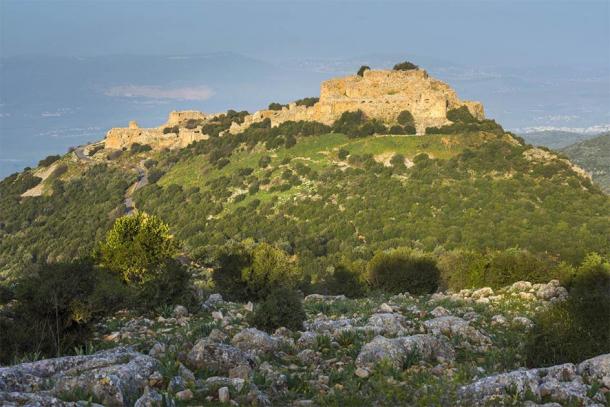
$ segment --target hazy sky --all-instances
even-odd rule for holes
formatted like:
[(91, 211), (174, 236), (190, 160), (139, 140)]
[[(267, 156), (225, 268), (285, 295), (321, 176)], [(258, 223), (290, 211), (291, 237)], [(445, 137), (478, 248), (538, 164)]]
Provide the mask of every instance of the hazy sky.
[(24, 54), (76, 55), (137, 54), (195, 54), (227, 50), (260, 58), (273, 59), (299, 57), (341, 57), (375, 53), (400, 53), (433, 56), (457, 63), (522, 66), (575, 63), (601, 67), (610, 65), (610, 14), (608, 0), (590, 1), (539, 1), (489, 0), (485, 1), (435, 0), (417, 1), (289, 1), (230, 1), (110, 1), (52, 1), (0, 0), (1, 54), (5, 56)]

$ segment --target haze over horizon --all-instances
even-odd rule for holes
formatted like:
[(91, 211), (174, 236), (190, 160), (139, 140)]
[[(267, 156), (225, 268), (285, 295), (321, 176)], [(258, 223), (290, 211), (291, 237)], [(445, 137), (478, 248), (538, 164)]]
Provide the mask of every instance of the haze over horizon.
[(449, 1), (374, 2), (366, 1), (277, 1), (93, 2), (67, 1), (54, 2), (2, 0), (0, 10), (0, 178), (35, 162), (49, 154), (64, 152), (70, 146), (101, 138), (109, 127), (125, 125), (131, 118), (146, 126), (156, 126), (164, 121), (168, 112), (175, 109), (221, 111), (231, 108), (255, 111), (274, 101), (285, 102), (318, 94), (319, 82), (330, 77), (353, 73), (361, 63), (384, 69), (408, 58), (456, 89), (462, 98), (482, 101), (489, 117), (497, 119), (505, 128), (513, 130), (557, 129), (596, 132), (610, 127), (610, 30), (609, 6), (607, 1), (474, 1), (457, 3)]

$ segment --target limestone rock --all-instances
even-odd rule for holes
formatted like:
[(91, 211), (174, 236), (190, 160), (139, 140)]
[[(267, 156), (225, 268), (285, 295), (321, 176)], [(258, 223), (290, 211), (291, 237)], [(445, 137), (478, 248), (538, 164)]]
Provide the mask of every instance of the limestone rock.
[(212, 342), (205, 338), (198, 341), (187, 355), (187, 360), (188, 366), (194, 369), (202, 369), (202, 368), (214, 370), (219, 372), (226, 373), (231, 369), (241, 365), (249, 366), (252, 362), (248, 355), (239, 349), (229, 345)]
[(475, 328), (470, 326), (469, 322), (461, 318), (453, 316), (444, 316), (425, 321), (423, 323), (427, 331), (436, 335), (441, 334), (451, 337), (458, 335), (466, 339), (471, 343), (484, 346), (491, 344), (491, 339)]
[(0, 393), (6, 393), (14, 392), (13, 398), (21, 394), (27, 398), (27, 393), (42, 392), (47, 392), (48, 396), (55, 397), (61, 394), (79, 392), (92, 395), (96, 399), (101, 400), (104, 405), (113, 406), (123, 406), (127, 400), (135, 400), (141, 395), (146, 385), (149, 377), (158, 367), (159, 363), (156, 359), (136, 352), (128, 348), (120, 347), (83, 356), (69, 356), (32, 362), (4, 368), (0, 368)]
[(176, 305), (173, 310), (172, 314), (174, 318), (180, 318), (187, 317), (189, 314), (188, 309), (185, 307), (181, 305)]
[(370, 342), (364, 345), (356, 359), (356, 366), (364, 368), (373, 366), (383, 360), (388, 360), (395, 368), (401, 368), (406, 358), (412, 355), (416, 355), (421, 360), (425, 360), (434, 361), (438, 359), (449, 360), (455, 359), (455, 352), (445, 337), (426, 334), (415, 335), (390, 339), (382, 336), (377, 336)]
[(366, 324), (365, 329), (372, 330), (376, 334), (395, 335), (408, 333), (411, 330), (404, 316), (394, 313), (376, 313), (371, 316)]
[(221, 403), (228, 403), (230, 400), (230, 395), (228, 387), (221, 387), (218, 391), (218, 398)]
[(156, 391), (146, 387), (143, 394), (140, 398), (135, 401), (134, 407), (165, 407), (163, 404), (163, 396)]
[(610, 374), (610, 353), (587, 360), (576, 366), (570, 363), (544, 368), (521, 370), (486, 377), (461, 388), (458, 393), (462, 403), (475, 406), (502, 405), (502, 400), (522, 400), (532, 396), (563, 405), (600, 405), (604, 403), (605, 398), (601, 392), (591, 386), (592, 381), (602, 379)]
[(243, 351), (257, 353), (271, 354), (277, 351), (281, 345), (281, 341), (277, 338), (273, 337), (266, 333), (255, 328), (248, 328), (243, 330), (234, 336), (231, 342), (232, 344)]

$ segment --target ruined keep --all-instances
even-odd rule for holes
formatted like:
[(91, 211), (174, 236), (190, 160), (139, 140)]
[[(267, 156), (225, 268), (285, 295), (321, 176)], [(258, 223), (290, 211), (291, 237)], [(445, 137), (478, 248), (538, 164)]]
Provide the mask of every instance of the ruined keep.
[[(430, 77), (425, 70), (415, 69), (406, 71), (394, 70), (365, 70), (362, 76), (355, 75), (327, 80), (321, 84), (319, 101), (310, 107), (297, 105), (293, 103), (279, 110), (262, 110), (246, 116), (242, 125), (234, 122), (228, 132), (234, 134), (239, 133), (254, 123), (269, 119), (273, 127), (285, 121), (317, 121), (331, 126), (344, 112), (360, 110), (369, 118), (380, 120), (387, 124), (394, 124), (402, 111), (407, 110), (413, 115), (417, 134), (424, 134), (427, 127), (437, 127), (452, 123), (447, 118), (448, 110), (466, 106), (474, 117), (480, 120), (485, 118), (482, 103), (461, 100), (450, 86), (443, 82)], [(183, 126), (191, 119), (205, 124), (219, 114), (209, 115), (196, 111), (175, 111), (170, 113), (167, 123), (157, 128), (144, 129), (138, 127), (135, 121), (131, 121), (128, 128), (113, 128), (106, 135), (106, 148), (113, 149), (127, 148), (134, 143), (147, 144), (156, 149), (167, 148), (182, 148), (195, 141), (207, 139), (207, 135), (201, 133), (201, 127), (190, 129)], [(179, 126), (178, 133), (163, 130)]]

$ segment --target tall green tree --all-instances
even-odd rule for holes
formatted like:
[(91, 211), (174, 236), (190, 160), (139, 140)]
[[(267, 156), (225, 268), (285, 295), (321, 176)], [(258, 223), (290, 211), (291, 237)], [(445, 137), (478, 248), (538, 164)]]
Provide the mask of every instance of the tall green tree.
[(126, 284), (142, 284), (156, 277), (152, 271), (159, 265), (176, 256), (179, 248), (179, 244), (170, 232), (169, 226), (156, 216), (147, 214), (143, 212), (118, 218), (111, 229), (107, 234), (105, 241), (99, 245), (99, 258), (101, 265), (120, 276)]

